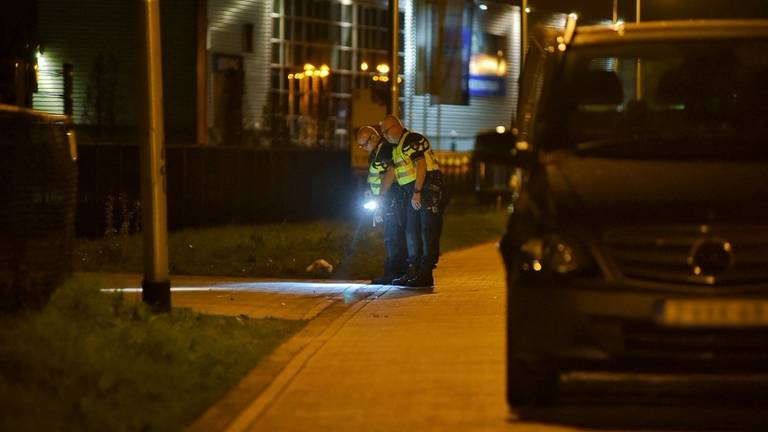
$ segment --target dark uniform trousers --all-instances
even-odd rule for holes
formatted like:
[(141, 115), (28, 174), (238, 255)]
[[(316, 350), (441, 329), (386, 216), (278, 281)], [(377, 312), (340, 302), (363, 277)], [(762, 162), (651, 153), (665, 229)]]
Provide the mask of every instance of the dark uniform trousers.
[(439, 258), (439, 244), (443, 222), (443, 213), (447, 197), (442, 182), (440, 170), (428, 171), (422, 190), (422, 206), (421, 210), (415, 210), (410, 202), (415, 186), (413, 182), (403, 187), (406, 192), (406, 239), (408, 254), (408, 264), (416, 266), (419, 271), (430, 271), (435, 268)]
[(405, 214), (405, 196), (402, 187), (394, 183), (385, 196), (383, 214), (383, 237), (385, 249), (385, 272), (399, 276), (405, 273), (407, 265), (406, 260), (407, 254), (405, 230), (406, 219)]

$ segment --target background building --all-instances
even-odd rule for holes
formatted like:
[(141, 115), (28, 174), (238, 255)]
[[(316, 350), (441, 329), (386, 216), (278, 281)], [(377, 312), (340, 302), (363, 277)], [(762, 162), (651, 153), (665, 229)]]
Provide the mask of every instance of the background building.
[[(388, 0), (161, 0), (163, 38), (166, 129), (170, 143), (349, 149), (349, 132), (380, 114), (389, 84), (380, 79), (386, 75), (389, 41)], [(552, 19), (551, 12), (578, 13), (581, 22), (634, 21), (637, 0), (592, 1), (542, 0), (489, 1), (481, 0), (400, 0), (401, 114), (407, 125), (428, 135), (439, 150), (470, 150), (478, 131), (512, 126), (517, 98), (517, 77), (520, 73), (523, 14), (529, 27)], [(137, 5), (133, 2), (113, 0), (37, 0), (41, 48), (38, 92), (34, 94), (33, 107), (50, 112), (63, 112), (63, 65), (74, 66), (73, 113), (77, 123), (92, 126), (100, 140), (108, 129), (112, 140), (121, 138), (121, 131), (135, 124), (136, 29)], [(768, 16), (768, 6), (758, 0), (744, 0), (735, 5), (721, 0), (677, 1), (643, 0), (642, 19)]]
[[(79, 128), (80, 141), (84, 143), (133, 141), (137, 114), (138, 38), (139, 2), (111, 0), (38, 0), (38, 28), (40, 43), (38, 90), (33, 97), (33, 108), (54, 113), (64, 113), (64, 95), (63, 66), (71, 65), (73, 72), (72, 113)], [(165, 115), (168, 142), (189, 144), (194, 142), (196, 82), (195, 67), (195, 8), (186, 0), (161, 0)]]
[[(353, 120), (356, 100), (364, 100), (358, 110), (383, 107), (388, 85), (385, 81), (388, 69), (389, 19), (386, 0), (162, 0), (161, 5), (163, 42), (166, 128), (169, 143), (348, 149), (350, 131), (358, 125)], [(40, 37), (43, 49), (40, 64), (40, 89), (34, 96), (34, 107), (51, 112), (63, 112), (63, 64), (74, 67), (73, 112), (76, 122), (86, 127), (85, 140), (126, 140), (136, 117), (135, 92), (137, 8), (132, 2), (89, 0), (39, 0)], [(470, 150), (477, 131), (510, 124), (516, 102), (516, 78), (519, 73), (519, 8), (505, 3), (452, 1), (472, 9), (457, 31), (463, 32), (464, 49), (478, 48), (478, 38), (495, 43), (501, 74), (492, 81), (471, 81), (496, 86), (494, 91), (471, 91), (460, 104), (442, 103), (439, 95), (416, 83), (423, 75), (424, 60), (429, 53), (423, 45), (424, 36), (418, 34), (419, 24), (431, 20), (435, 32), (445, 25), (433, 19), (448, 2), (406, 0), (400, 2), (401, 114), (408, 125), (429, 135), (438, 149)], [(461, 86), (445, 74), (444, 86)], [(442, 67), (432, 59), (428, 59), (437, 75)], [(444, 63), (443, 71), (450, 70), (450, 63)]]
[[(439, 28), (450, 24), (435, 18), (437, 8), (425, 0), (408, 0), (401, 2), (405, 9), (405, 37), (403, 47), (405, 54), (404, 70), (405, 80), (402, 102), (402, 116), (408, 126), (427, 135), (437, 150), (472, 150), (476, 133), (498, 127), (510, 128), (517, 105), (517, 80), (521, 67), (520, 40), (520, 8), (505, 2), (465, 2), (468, 9), (464, 11), (463, 43), (469, 51), (469, 62), (465, 65), (469, 70), (467, 94), (461, 103), (441, 103), (440, 92), (446, 87), (459, 88), (459, 76), (448, 80), (441, 69), (451, 67), (457, 69), (459, 65), (444, 61), (434, 61), (435, 53), (429, 53), (429, 45), (436, 46), (436, 50), (443, 49), (444, 41), (434, 41)], [(431, 79), (424, 74), (432, 75), (432, 89), (420, 83)], [(419, 29), (427, 29), (427, 35), (421, 35)]]

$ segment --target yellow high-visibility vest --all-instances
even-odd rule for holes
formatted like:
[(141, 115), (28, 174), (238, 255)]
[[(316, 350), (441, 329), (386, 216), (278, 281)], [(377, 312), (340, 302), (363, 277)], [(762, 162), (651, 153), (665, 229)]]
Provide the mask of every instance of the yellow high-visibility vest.
[(386, 171), (388, 166), (378, 161), (378, 156), (383, 144), (379, 143), (374, 153), (369, 166), (369, 170), (367, 180), (367, 182), (373, 195), (380, 195), (382, 180)]
[[(403, 133), (393, 151), (393, 161), (395, 165), (395, 174), (399, 185), (406, 185), (416, 180), (416, 172), (415, 165), (412, 159), (412, 155), (417, 152), (422, 152), (426, 163), (427, 172), (432, 171), (439, 170), (439, 165), (433, 153), (430, 145), (428, 141), (425, 137), (421, 136), (414, 142), (406, 142), (411, 133), (407, 131)], [(408, 141), (414, 141), (415, 135)]]

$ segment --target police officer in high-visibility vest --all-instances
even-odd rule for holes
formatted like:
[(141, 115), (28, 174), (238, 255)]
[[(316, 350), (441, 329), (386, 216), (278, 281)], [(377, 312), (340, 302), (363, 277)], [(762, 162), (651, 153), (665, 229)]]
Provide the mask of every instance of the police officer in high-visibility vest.
[(434, 283), (432, 272), (439, 260), (439, 241), (442, 229), (442, 216), (444, 208), (445, 196), (439, 166), (433, 154), (429, 141), (424, 135), (406, 130), (397, 116), (389, 115), (380, 122), (383, 137), (394, 145), (393, 154), (396, 180), (406, 194), (406, 238), (409, 268), (407, 274), (401, 278), (394, 280), (393, 284), (415, 287), (431, 287)]
[(385, 253), (384, 274), (372, 280), (372, 284), (389, 284), (406, 273), (405, 219), (403, 194), (398, 184), (394, 182), (394, 165), (392, 159), (393, 145), (383, 139), (376, 129), (371, 126), (364, 126), (357, 130), (356, 139), (359, 146), (369, 152), (369, 170), (367, 176), (367, 184), (376, 206), (374, 210), (374, 224), (381, 221), (384, 225), (384, 237)]

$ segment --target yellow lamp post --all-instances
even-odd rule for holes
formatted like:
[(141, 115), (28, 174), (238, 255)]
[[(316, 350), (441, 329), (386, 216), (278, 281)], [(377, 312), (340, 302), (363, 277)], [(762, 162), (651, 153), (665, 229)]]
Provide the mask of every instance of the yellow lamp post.
[(159, 0), (141, 0), (140, 33), (141, 51), (139, 72), (140, 76), (140, 166), (142, 210), (144, 277), (142, 281), (142, 300), (154, 310), (160, 312), (170, 312), (171, 303), (167, 239), (167, 211), (165, 151), (164, 143), (163, 98), (161, 41)]

